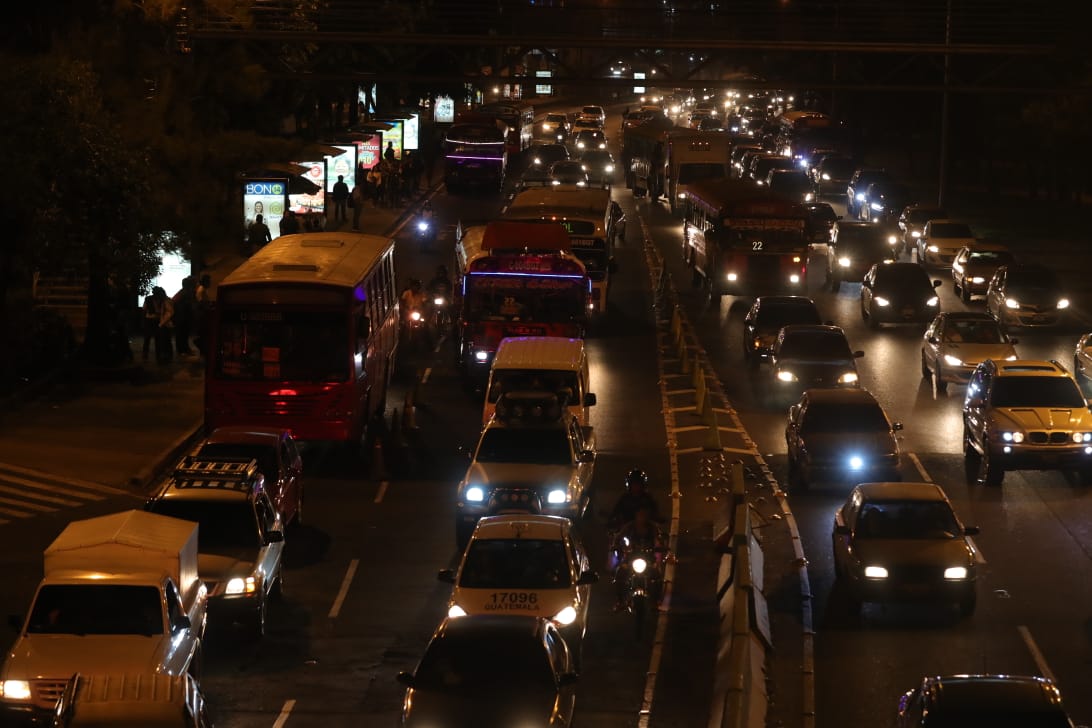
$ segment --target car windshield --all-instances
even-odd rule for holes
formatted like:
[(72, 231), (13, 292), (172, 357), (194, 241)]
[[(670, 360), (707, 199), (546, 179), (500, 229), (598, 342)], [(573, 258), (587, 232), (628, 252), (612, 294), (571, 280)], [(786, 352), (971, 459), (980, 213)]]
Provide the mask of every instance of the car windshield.
[(947, 215), (946, 211), (939, 208), (915, 208), (907, 213), (906, 220), (912, 224), (923, 225), (930, 220), (942, 218)]
[(942, 501), (910, 501), (871, 501), (864, 504), (859, 513), (854, 534), (856, 538), (881, 539), (953, 539), (961, 536), (961, 530), (950, 506)]
[(1022, 710), (1009, 707), (993, 708), (987, 703), (976, 703), (973, 707), (969, 706), (965, 709), (944, 708), (930, 711), (928, 724), (930, 728), (1025, 728), (1033, 726), (1037, 728), (1072, 728), (1072, 723), (1061, 710)]
[(863, 402), (853, 403), (813, 403), (808, 404), (802, 428), (805, 433), (813, 433), (886, 432), (890, 429), (882, 408), (876, 403)]
[(1058, 278), (1053, 272), (1045, 270), (1021, 270), (1017, 271), (1010, 271), (1007, 280), (1007, 286), (1010, 292), (1019, 291), (1043, 291), (1060, 292), (1060, 282)]
[(936, 238), (973, 238), (974, 234), (966, 224), (960, 223), (938, 223), (931, 226), (930, 231), (930, 236)]
[(967, 259), (969, 263), (999, 266), (1007, 264), (1013, 260), (1013, 255), (1006, 251), (971, 251)]
[(491, 635), (483, 631), (476, 634), (443, 635), (433, 639), (425, 653), (415, 673), (415, 688), (457, 693), (486, 693), (501, 696), (514, 690), (540, 689), (553, 691), (555, 687), (553, 672), (545, 650), (536, 638), (529, 633), (518, 637), (504, 633)]
[(613, 158), (609, 152), (598, 150), (592, 150), (582, 154), (581, 161), (593, 165), (601, 165), (613, 163)]
[(156, 586), (144, 586), (105, 584), (56, 584), (43, 586), (39, 591), (28, 621), (27, 632), (34, 634), (107, 635), (161, 635), (164, 631), (160, 594)]
[(154, 513), (198, 523), (198, 544), (200, 552), (207, 553), (223, 549), (256, 549), (261, 543), (256, 513), (249, 500), (240, 499), (228, 501), (203, 500), (197, 501), (174, 499), (161, 499), (152, 506)]
[(498, 428), (494, 427), (487, 430), (483, 435), (476, 456), (478, 462), (556, 465), (569, 465), (573, 461), (567, 433), (563, 430), (557, 428), (545, 429)]
[(849, 225), (840, 227), (837, 234), (837, 245), (842, 249), (850, 250), (865, 254), (889, 254), (890, 247), (887, 243), (883, 230), (877, 226), (869, 224), (857, 226)]
[(824, 203), (808, 207), (809, 216), (813, 221), (832, 222), (837, 221), (837, 214), (830, 205)]
[(557, 161), (568, 159), (568, 150), (562, 146), (552, 145), (539, 148), (535, 151), (534, 156), (541, 164), (548, 164)]
[(806, 304), (775, 305), (760, 306), (756, 319), (756, 327), (763, 331), (775, 331), (784, 326), (797, 324), (808, 325), (816, 325), (822, 323), (818, 312), (814, 305)]
[(881, 266), (877, 271), (873, 290), (884, 291), (909, 292), (919, 291), (924, 292), (933, 290), (928, 277), (924, 270), (915, 264), (907, 264), (911, 267), (895, 267)]
[(250, 310), (228, 307), (221, 312), (212, 375), (219, 379), (274, 382), (297, 381), (328, 383), (347, 381), (353, 373), (348, 317), (344, 310), (292, 310), (286, 306), (278, 309)]
[(943, 341), (950, 343), (989, 344), (998, 344), (1005, 343), (1006, 339), (999, 325), (993, 319), (965, 320), (954, 319), (947, 322), (943, 332)]
[(841, 332), (821, 331), (795, 331), (785, 335), (781, 342), (778, 352), (780, 358), (824, 360), (848, 360), (854, 358), (845, 337)]
[(543, 392), (568, 393), (570, 404), (580, 404), (572, 401), (572, 397), (578, 393), (577, 373), (572, 370), (550, 369), (494, 369), (491, 375), (488, 396), (488, 402), (495, 403), (503, 393), (529, 391)]
[(824, 161), (821, 166), (821, 173), (827, 175), (832, 178), (848, 178), (853, 174), (854, 165), (852, 160), (844, 159), (833, 159)]
[(474, 539), (469, 547), (460, 575), (459, 586), (464, 588), (485, 589), (508, 589), (535, 590), (565, 588), (571, 586), (571, 578), (564, 541), (519, 538), (521, 539)]
[(1076, 383), (1068, 377), (1005, 376), (998, 378), (993, 388), (990, 404), (995, 407), (1027, 407), (1032, 408), (1047, 407), (1084, 409), (1087, 405)]
[(265, 476), (267, 483), (276, 480), (278, 476), (277, 451), (275, 447), (246, 443), (205, 443), (197, 453), (198, 457), (208, 459), (219, 459), (223, 458), (257, 460), (259, 471)]

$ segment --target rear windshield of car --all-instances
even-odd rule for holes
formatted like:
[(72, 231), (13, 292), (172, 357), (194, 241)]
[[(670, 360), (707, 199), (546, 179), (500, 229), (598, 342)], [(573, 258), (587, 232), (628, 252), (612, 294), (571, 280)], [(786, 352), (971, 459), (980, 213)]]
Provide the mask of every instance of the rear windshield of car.
[(809, 325), (817, 325), (822, 323), (818, 311), (813, 305), (795, 304), (766, 306), (760, 306), (756, 320), (756, 325), (761, 330), (779, 330), (782, 326), (798, 324)]
[(778, 355), (783, 358), (836, 360), (853, 358), (847, 341), (842, 333), (822, 331), (797, 331), (786, 335), (780, 344)]
[(1033, 407), (1085, 408), (1087, 404), (1075, 382), (1067, 377), (1043, 377), (1008, 376), (997, 379), (991, 397), (991, 404), (995, 407)]
[(881, 407), (875, 403), (812, 403), (808, 406), (803, 424), (804, 433), (864, 432), (889, 431), (889, 425)]
[(855, 226), (842, 226), (837, 232), (837, 243), (839, 247), (865, 252), (890, 251), (883, 230), (874, 225), (865, 225)]
[(930, 220), (943, 218), (947, 215), (946, 211), (938, 208), (917, 208), (910, 211), (907, 215), (907, 221), (914, 224), (924, 224)]
[(1007, 264), (1013, 260), (1013, 255), (1006, 251), (972, 251), (968, 256), (967, 260), (971, 263), (979, 263), (998, 266)]
[(558, 465), (571, 465), (571, 452), (566, 432), (559, 429), (523, 429), (491, 428), (484, 433), (477, 454), (477, 462)]
[(570, 587), (571, 581), (568, 560), (563, 540), (519, 539), (474, 539), (469, 547), (460, 575), (459, 585), (464, 588), (538, 590)]
[(198, 523), (199, 548), (202, 553), (219, 549), (258, 548), (260, 541), (257, 518), (253, 507), (248, 500), (216, 501), (207, 500), (195, 501), (172, 499), (164, 499), (156, 502), (151, 509), (158, 514)]
[(974, 236), (969, 226), (961, 223), (939, 223), (931, 226), (930, 231), (931, 236), (943, 238), (973, 238)]
[(941, 501), (891, 501), (887, 502), (870, 502), (863, 505), (856, 523), (855, 538), (892, 539), (953, 539), (962, 535), (958, 523), (949, 505)]
[(461, 694), (479, 694), (485, 692), (500, 696), (515, 688), (554, 687), (554, 679), (548, 656), (540, 643), (528, 632), (528, 636), (516, 638), (507, 634), (493, 636), (483, 632), (476, 634), (442, 635), (431, 642), (415, 673), (415, 686), (419, 688)]
[(1060, 291), (1060, 283), (1058, 278), (1053, 272), (1044, 270), (1017, 270), (1009, 272), (1007, 283), (1008, 289), (1049, 290)]

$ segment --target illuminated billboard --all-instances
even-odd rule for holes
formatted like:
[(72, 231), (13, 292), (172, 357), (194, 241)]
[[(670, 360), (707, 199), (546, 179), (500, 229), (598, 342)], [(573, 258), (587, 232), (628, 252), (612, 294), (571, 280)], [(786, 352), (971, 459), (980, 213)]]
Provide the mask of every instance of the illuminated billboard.
[(387, 124), (391, 126), (391, 129), (382, 131), (382, 140), (383, 154), (385, 159), (388, 143), (392, 143), (395, 159), (401, 159), (403, 146), (402, 136), (403, 132), (403, 120), (382, 120)]
[(403, 149), (408, 150), (415, 150), (419, 149), (419, 116), (414, 114), (405, 120), (403, 130)]
[(263, 216), (263, 221), (270, 230), (272, 238), (280, 236), (280, 223), (285, 211), (287, 186), (287, 180), (283, 179), (269, 180), (249, 180), (245, 182), (243, 198), (245, 229), (249, 229), (259, 213)]
[(325, 170), (325, 161), (315, 161), (313, 162), (302, 162), (296, 163), (307, 168), (300, 176), (313, 184), (318, 188), (314, 194), (303, 193), (289, 194), (289, 209), (298, 214), (305, 214), (313, 212), (318, 213), (324, 212), (325, 198), (324, 188)]
[(434, 122), (439, 123), (453, 123), (455, 119), (455, 101), (449, 96), (439, 96), (435, 98), (434, 117)]
[(326, 157), (326, 183), (325, 188), (327, 192), (332, 192), (338, 176), (341, 175), (351, 191), (355, 184), (356, 152), (356, 145), (334, 144), (333, 146), (342, 150), (340, 155)]
[(380, 134), (374, 134), (369, 136), (366, 140), (356, 142), (358, 150), (358, 161), (366, 169), (370, 169), (376, 165), (382, 158), (382, 138)]
[(150, 285), (162, 287), (166, 292), (168, 296), (172, 296), (181, 289), (183, 279), (191, 275), (192, 269), (190, 261), (179, 253), (175, 252), (167, 252), (161, 249), (156, 253), (160, 260), (159, 271)]

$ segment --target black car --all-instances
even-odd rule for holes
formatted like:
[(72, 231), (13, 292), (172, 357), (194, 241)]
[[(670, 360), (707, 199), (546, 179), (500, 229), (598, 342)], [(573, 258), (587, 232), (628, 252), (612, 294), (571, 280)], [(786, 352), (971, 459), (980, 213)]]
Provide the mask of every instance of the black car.
[(913, 197), (910, 190), (903, 184), (886, 181), (873, 183), (866, 193), (866, 199), (867, 209), (863, 209), (863, 217), (883, 227), (888, 237), (888, 241), (898, 255), (902, 246), (898, 245), (901, 237), (897, 219)]
[(554, 162), (566, 160), (570, 159), (569, 150), (565, 144), (557, 143), (537, 143), (532, 145), (528, 150), (528, 158), (530, 166), (544, 169), (548, 169)]
[(903, 695), (898, 702), (897, 728), (946, 728), (950, 726), (989, 726), (993, 728), (1022, 728), (1029, 725), (1038, 728), (1073, 728), (1073, 723), (1064, 709), (1061, 693), (1051, 680), (1041, 677), (1009, 675), (957, 675), (925, 677), (919, 686)]
[(812, 186), (805, 172), (799, 170), (785, 169), (777, 169), (770, 171), (766, 179), (766, 185), (771, 193), (783, 195), (797, 202), (811, 202), (814, 197)]
[(990, 281), (986, 294), (986, 309), (1002, 326), (1041, 327), (1053, 327), (1065, 323), (1070, 303), (1059, 275), (1054, 271), (1042, 265), (1013, 263), (999, 267)]
[(838, 292), (843, 281), (854, 282), (861, 281), (874, 264), (893, 259), (894, 253), (883, 228), (872, 223), (856, 221), (836, 221), (833, 226), (827, 251), (826, 282), (832, 292)]
[(891, 179), (884, 169), (868, 168), (859, 168), (853, 174), (846, 188), (846, 202), (847, 212), (850, 217), (861, 218), (861, 206), (865, 201), (868, 188), (872, 183)]
[(903, 428), (900, 422), (892, 422), (871, 393), (864, 389), (811, 389), (804, 392), (799, 401), (789, 409), (785, 433), (788, 457), (788, 479), (791, 488), (800, 489), (819, 479), (832, 478), (857, 482), (878, 480), (899, 481), (900, 452), (895, 433)]
[(878, 328), (881, 323), (930, 323), (939, 311), (939, 297), (935, 289), (941, 285), (941, 280), (930, 280), (924, 269), (916, 263), (883, 263), (874, 265), (862, 281), (860, 305), (862, 318), (871, 328)]
[(809, 244), (813, 246), (825, 246), (829, 244), (834, 223), (841, 219), (830, 204), (822, 202), (809, 202), (804, 205), (808, 215), (807, 230)]
[(811, 388), (856, 388), (860, 384), (855, 360), (864, 356), (864, 352), (851, 350), (843, 330), (839, 327), (830, 325), (791, 325), (782, 327), (770, 355), (774, 401), (779, 402), (790, 402), (796, 399), (802, 391)]
[(402, 707), (401, 724), (405, 728), (483, 726), (571, 726), (577, 677), (568, 648), (554, 624), (546, 619), (527, 616), (493, 615), (474, 615), (445, 619), (434, 634), (414, 672), (398, 674), (398, 680), (407, 687)]
[(825, 195), (843, 193), (856, 168), (856, 164), (851, 157), (843, 155), (828, 155), (817, 162), (816, 166), (811, 169), (811, 173), (817, 196), (821, 197)]
[(784, 326), (798, 324), (816, 325), (822, 323), (818, 310), (812, 300), (804, 296), (759, 296), (752, 305), (744, 319), (743, 342), (743, 356), (753, 367), (770, 358), (778, 333)]

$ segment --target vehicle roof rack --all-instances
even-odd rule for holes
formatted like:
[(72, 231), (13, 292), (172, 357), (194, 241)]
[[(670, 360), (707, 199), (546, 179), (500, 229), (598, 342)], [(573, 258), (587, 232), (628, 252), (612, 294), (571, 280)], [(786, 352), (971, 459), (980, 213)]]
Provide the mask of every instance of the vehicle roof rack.
[(222, 457), (212, 458), (196, 456), (186, 456), (176, 468), (173, 475), (176, 488), (195, 488), (202, 487), (244, 490), (250, 488), (259, 477), (257, 460), (252, 458), (234, 458)]

